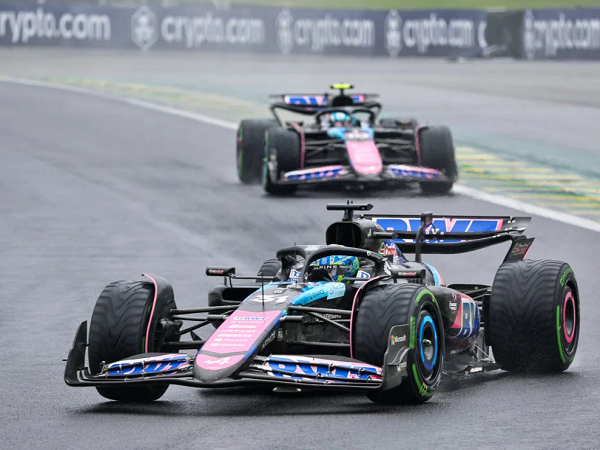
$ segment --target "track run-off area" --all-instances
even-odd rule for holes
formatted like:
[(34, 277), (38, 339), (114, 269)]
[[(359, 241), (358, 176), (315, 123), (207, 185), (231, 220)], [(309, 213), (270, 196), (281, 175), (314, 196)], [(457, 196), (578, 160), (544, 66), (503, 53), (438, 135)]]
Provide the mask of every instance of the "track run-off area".
[[(5, 363), (0, 371), (1, 448), (104, 448), (117, 445), (135, 448), (160, 448), (190, 441), (205, 448), (415, 448), (476, 446), (482, 448), (594, 448), (600, 435), (596, 422), (600, 411), (600, 308), (595, 299), (600, 234), (594, 230), (600, 218), (596, 204), (600, 130), (600, 65), (487, 62), (452, 64), (444, 61), (329, 58), (285, 58), (233, 55), (60, 51), (0, 50), (0, 139), (0, 247), (2, 357)], [(90, 317), (98, 293), (112, 280), (137, 278), (143, 272), (159, 273), (173, 283), (178, 307), (207, 305), (206, 292), (212, 282), (202, 275), (207, 265), (235, 265), (240, 273), (252, 273), (279, 248), (297, 243), (323, 243), (326, 224), (340, 217), (325, 210), (325, 204), (349, 198), (374, 203), (376, 213), (490, 214), (535, 215), (527, 234), (537, 237), (528, 258), (565, 260), (572, 265), (580, 286), (582, 324), (578, 354), (570, 370), (557, 376), (529, 377), (496, 372), (444, 384), (431, 402), (419, 407), (381, 407), (356, 394), (284, 397), (241, 389), (206, 392), (172, 386), (162, 400), (150, 405), (128, 405), (105, 401), (92, 389), (68, 388), (62, 380), (63, 363), (79, 322)], [(266, 94), (287, 92), (322, 92), (331, 82), (354, 82), (358, 91), (381, 92), (385, 115), (413, 116), (432, 123), (450, 125), (454, 131), (462, 179), (453, 196), (425, 198), (416, 191), (353, 193), (304, 193), (288, 199), (266, 197), (259, 186), (248, 187), (237, 183), (234, 165), (235, 123), (242, 118), (267, 116)], [(505, 247), (452, 257), (438, 256), (429, 258), (449, 282), (491, 283)]]

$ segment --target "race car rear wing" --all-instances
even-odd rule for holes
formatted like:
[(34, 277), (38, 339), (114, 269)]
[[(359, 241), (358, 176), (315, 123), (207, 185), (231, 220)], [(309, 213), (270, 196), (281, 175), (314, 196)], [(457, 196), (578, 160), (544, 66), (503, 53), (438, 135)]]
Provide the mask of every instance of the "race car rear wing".
[[(269, 95), (272, 104), (278, 104), (291, 105), (299, 107), (304, 107), (308, 108), (313, 107), (332, 107), (331, 100), (337, 96), (327, 93), (322, 94), (287, 94)], [(354, 93), (347, 96), (352, 100), (352, 106), (365, 106), (379, 98), (379, 94), (358, 94)]]
[(373, 237), (392, 238), (403, 253), (414, 253), (416, 262), (421, 260), (421, 254), (455, 254), (473, 251), (508, 241), (513, 242), (506, 256), (505, 261), (519, 260), (524, 258), (534, 239), (528, 238), (523, 234), (532, 217), (488, 216), (435, 216), (429, 212), (425, 212), (419, 217), (404, 215), (381, 215), (365, 214), (360, 217), (376, 222), (387, 231)]
[[(421, 261), (421, 254), (455, 254), (469, 252), (505, 242), (513, 242), (504, 261), (514, 261), (524, 259), (534, 239), (528, 238), (523, 234), (531, 220), (531, 217), (489, 216), (435, 216), (429, 211), (418, 216), (406, 215), (372, 214), (360, 214), (357, 218), (374, 221), (386, 231), (368, 231), (368, 237), (386, 239), (393, 239), (400, 250), (404, 253), (414, 253), (416, 261)], [(327, 210), (344, 210), (344, 221), (352, 221), (354, 211), (369, 211), (373, 205), (362, 205), (349, 203), (345, 205), (327, 205)]]

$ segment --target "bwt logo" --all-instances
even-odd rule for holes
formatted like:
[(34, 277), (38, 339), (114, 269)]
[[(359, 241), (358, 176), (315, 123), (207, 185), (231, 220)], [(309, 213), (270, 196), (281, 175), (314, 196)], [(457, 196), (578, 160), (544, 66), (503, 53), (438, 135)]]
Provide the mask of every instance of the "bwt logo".
[(158, 25), (156, 15), (146, 6), (142, 6), (132, 15), (131, 24), (132, 41), (143, 50), (148, 50), (158, 41)]

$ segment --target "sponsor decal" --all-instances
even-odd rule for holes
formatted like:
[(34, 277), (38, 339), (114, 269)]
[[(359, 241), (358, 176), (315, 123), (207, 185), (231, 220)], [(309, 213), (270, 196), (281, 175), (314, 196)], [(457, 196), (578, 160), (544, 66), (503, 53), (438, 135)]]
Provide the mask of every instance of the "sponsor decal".
[(511, 254), (513, 256), (522, 255), (526, 253), (530, 246), (530, 244), (519, 244), (519, 243), (512, 249)]
[(90, 14), (66, 12), (54, 13), (46, 10), (42, 7), (38, 7), (35, 11), (31, 10), (25, 10), (17, 11), (0, 9), (0, 39), (8, 35), (11, 44), (26, 44), (34, 40), (38, 41), (53, 40), (80, 41), (111, 41), (111, 18), (105, 14)]
[(318, 18), (294, 18), (290, 10), (284, 9), (278, 16), (276, 20), (277, 32), (277, 43), (282, 54), (291, 54), (294, 48), (307, 49), (318, 54), (331, 47), (362, 48), (375, 48), (375, 24), (372, 20), (360, 18), (334, 18), (330, 13)]
[(132, 41), (143, 50), (148, 50), (158, 41), (158, 27), (156, 15), (147, 6), (143, 6), (133, 13), (131, 20), (131, 31)]
[(229, 357), (224, 357), (222, 358), (208, 359), (203, 362), (203, 364), (212, 365), (216, 364), (221, 365), (225, 365), (229, 363), (231, 358)]
[(335, 320), (340, 319), (343, 317), (339, 314), (335, 314), (325, 313), (326, 314), (321, 314), (322, 316), (331, 320)]
[(234, 316), (234, 320), (253, 321), (263, 321), (268, 319), (266, 317), (252, 316)]
[(277, 304), (284, 303), (288, 298), (288, 296), (275, 295), (269, 294), (265, 294), (264, 297), (260, 291), (257, 293), (253, 294), (254, 296), (249, 300), (254, 302), (265, 303), (274, 302)]
[(416, 49), (419, 55), (428, 55), (431, 47), (466, 49), (486, 47), (485, 36), (486, 21), (482, 20), (478, 21), (468, 17), (446, 17), (440, 12), (431, 12), (425, 17), (415, 17), (403, 19), (397, 10), (391, 10), (386, 17), (384, 24), (384, 43), (388, 55), (394, 57), (399, 55), (403, 49)]
[(362, 278), (366, 279), (370, 278), (370, 274), (367, 272), (360, 270), (359, 270), (357, 274), (356, 278)]
[(294, 44), (294, 39), (292, 27), (293, 27), (294, 20), (289, 10), (283, 10), (278, 16), (276, 20), (277, 28), (277, 42), (280, 50), (282, 54), (289, 54), (293, 48)]
[(284, 293), (287, 290), (285, 289), (277, 289), (273, 291), (273, 294), (277, 295), (280, 294)]
[(328, 293), (327, 297), (328, 299), (332, 299), (340, 297), (344, 295), (346, 288), (345, 284), (341, 283), (329, 283), (328, 286)]
[[(462, 219), (440, 218), (434, 220), (431, 228), (428, 230), (428, 234), (432, 236), (447, 232), (479, 232), (500, 230), (504, 219), (486, 219), (468, 218)], [(374, 220), (386, 230), (407, 231), (417, 231), (420, 225), (420, 218), (379, 218), (375, 217)], [(398, 239), (395, 241), (404, 241), (409, 242), (414, 240), (406, 240)], [(455, 241), (446, 239), (444, 242), (457, 242)]]
[(367, 132), (363, 131), (359, 129), (351, 129), (351, 130), (344, 132), (344, 136), (346, 140), (371, 140), (371, 134)]
[(393, 345), (401, 343), (405, 343), (407, 339), (406, 335), (398, 336), (391, 335), (390, 338), (390, 344)]
[(276, 331), (274, 330), (265, 340), (263, 343), (261, 348), (264, 349), (275, 339), (276, 335)]
[[(382, 372), (380, 368), (368, 365), (352, 365), (340, 363), (339, 361), (318, 359), (300, 360), (291, 356), (278, 356), (272, 360), (265, 361), (263, 366), (272, 376), (284, 378), (289, 378), (301, 380), (306, 379), (318, 379), (323, 376), (349, 380), (355, 379), (360, 380), (381, 379)], [(327, 363), (327, 365), (317, 365), (314, 363)]]
[(290, 273), (290, 279), (299, 279), (301, 275), (301, 271), (294, 269), (292, 269)]
[(107, 376), (140, 375), (144, 376), (181, 370), (189, 368), (189, 361), (187, 355), (181, 354), (172, 354), (168, 355), (161, 355), (153, 357), (125, 360), (109, 364), (106, 368), (106, 372)]
[(386, 17), (384, 24), (385, 47), (389, 55), (393, 57), (397, 56), (400, 52), (402, 48), (402, 37), (401, 33), (402, 27), (402, 20), (400, 15), (397, 10), (391, 10)]
[(523, 49), (527, 59), (532, 60), (538, 57), (552, 58), (562, 53), (564, 57), (574, 53), (582, 57), (584, 53), (598, 52), (600, 48), (600, 11), (593, 9), (585, 8), (564, 10), (526, 10), (523, 19)]

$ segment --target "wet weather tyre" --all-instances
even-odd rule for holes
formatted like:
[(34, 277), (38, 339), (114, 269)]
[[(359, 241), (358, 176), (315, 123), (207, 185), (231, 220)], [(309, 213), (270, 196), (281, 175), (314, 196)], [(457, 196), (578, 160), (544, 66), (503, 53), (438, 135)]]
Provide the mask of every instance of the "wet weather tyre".
[(427, 127), (419, 130), (419, 143), (421, 162), (421, 166), (439, 170), (450, 180), (442, 182), (437, 181), (422, 182), (420, 186), (423, 193), (431, 195), (439, 195), (448, 193), (451, 189), (458, 176), (458, 170), (455, 157), (455, 150), (452, 135), (450, 129), (444, 126), (437, 126), (435, 127)]
[(496, 362), (505, 370), (513, 372), (546, 373), (564, 371), (569, 367), (575, 355), (578, 343), (580, 322), (579, 311), (579, 297), (577, 284), (573, 271), (569, 265), (563, 262), (547, 260), (524, 260), (524, 261), (504, 263), (499, 269), (494, 279), (489, 307), (489, 323), (485, 325), (489, 330), (489, 340)]
[[(271, 129), (265, 134), (265, 144), (264, 148), (265, 156), (263, 163), (263, 187), (266, 192), (273, 195), (289, 195), (297, 191), (297, 186), (293, 185), (280, 185), (277, 182), (281, 173), (300, 169), (301, 161), (301, 149), (300, 140), (298, 134), (294, 131), (281, 128)], [(273, 170), (268, 169), (270, 164)]]
[[(268, 277), (275, 278), (279, 272), (281, 268), (281, 262), (277, 258), (273, 258), (265, 261), (260, 268), (257, 273), (258, 276)], [(261, 280), (257, 280), (258, 283), (261, 283)]]
[(277, 122), (273, 120), (242, 120), (237, 131), (236, 156), (236, 165), (239, 180), (245, 184), (256, 184), (260, 183), (261, 177), (262, 163), (264, 152), (263, 142), (264, 143), (265, 132), (269, 129), (277, 126)]
[[(95, 374), (100, 372), (102, 362), (108, 363), (145, 353), (160, 352), (161, 320), (167, 317), (176, 305), (172, 295), (164, 295), (158, 298), (153, 311), (154, 295), (154, 287), (152, 283), (140, 281), (118, 281), (110, 284), (102, 291), (95, 305), (90, 324), (88, 353), (90, 373)], [(105, 398), (126, 402), (150, 402), (158, 399), (167, 391), (168, 385), (153, 385), (118, 387), (97, 387), (98, 392)], [(146, 334), (150, 337), (146, 349)]]
[(399, 386), (382, 392), (374, 392), (367, 395), (373, 402), (384, 404), (417, 404), (426, 402), (431, 398), (438, 386), (442, 375), (444, 348), (444, 333), (442, 318), (438, 304), (433, 294), (423, 286), (405, 283), (399, 284), (377, 285), (366, 292), (357, 311), (357, 318), (354, 326), (352, 343), (355, 358), (368, 363), (381, 367), (390, 337), (390, 330), (394, 325), (410, 324), (409, 351), (407, 369), (408, 375)]

